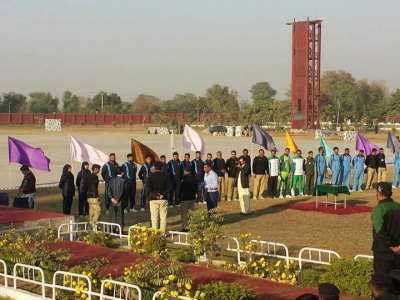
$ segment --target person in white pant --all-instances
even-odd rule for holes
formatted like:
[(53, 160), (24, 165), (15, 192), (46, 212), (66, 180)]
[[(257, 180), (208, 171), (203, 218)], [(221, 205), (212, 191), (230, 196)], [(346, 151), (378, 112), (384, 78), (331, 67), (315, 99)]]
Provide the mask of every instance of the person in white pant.
[(245, 157), (241, 156), (239, 159), (238, 171), (236, 175), (236, 181), (238, 190), (240, 206), (241, 208), (241, 214), (245, 215), (249, 215), (250, 213), (250, 202), (249, 181), (249, 177), (251, 174), (251, 170), (250, 165), (245, 162)]

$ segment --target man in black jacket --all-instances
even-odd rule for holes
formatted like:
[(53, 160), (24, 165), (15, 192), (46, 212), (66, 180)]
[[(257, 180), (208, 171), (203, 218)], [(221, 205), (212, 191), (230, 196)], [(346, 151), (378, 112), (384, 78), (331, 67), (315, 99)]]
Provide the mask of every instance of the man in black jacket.
[(121, 226), (121, 230), (123, 230), (124, 224), (124, 218), (123, 205), (127, 196), (128, 189), (128, 185), (127, 181), (123, 177), (125, 172), (122, 167), (118, 167), (116, 171), (116, 177), (112, 178), (108, 185), (107, 193), (110, 199), (111, 217), (111, 223), (117, 223)]
[(376, 154), (376, 150), (374, 147), (371, 151), (371, 154), (367, 155), (366, 159), (365, 160), (365, 164), (367, 167), (367, 174), (366, 187), (365, 189), (367, 190), (371, 188), (373, 183), (376, 182), (376, 175), (377, 165)]
[(147, 187), (147, 180), (151, 172), (151, 171), (153, 164), (152, 160), (152, 156), (148, 154), (148, 155), (145, 156), (145, 162), (142, 166), (138, 173), (139, 179), (141, 179), (143, 184), (142, 185), (141, 202), (141, 206), (140, 211), (145, 211), (145, 206), (147, 195), (148, 194), (146, 189)]
[(99, 196), (98, 190), (99, 180), (97, 175), (100, 171), (100, 165), (96, 164), (92, 164), (92, 172), (88, 180), (87, 185), (87, 200), (89, 204), (89, 209), (88, 222), (90, 222), (94, 224), (98, 221), (101, 211)]
[(70, 215), (71, 213), (71, 208), (73, 200), (73, 197), (75, 194), (74, 176), (71, 171), (72, 169), (71, 165), (68, 164), (63, 167), (63, 172), (61, 178), (60, 177), (59, 187), (62, 191), (63, 201), (63, 214)]
[(78, 208), (79, 216), (84, 216), (88, 215), (89, 207), (89, 205), (87, 201), (87, 182), (89, 178), (91, 173), (89, 169), (89, 163), (85, 161), (86, 162), (83, 162), (81, 166), (81, 170), (78, 172), (76, 181), (76, 185), (78, 189), (79, 201)]
[(378, 182), (385, 182), (386, 180), (386, 171), (387, 173), (386, 166), (384, 150), (385, 149), (381, 148), (380, 147), (379, 152), (376, 156), (377, 168), (377, 178)]
[(105, 196), (106, 214), (109, 214), (110, 200), (107, 193), (108, 188), (108, 184), (112, 178), (116, 177), (116, 171), (119, 166), (117, 162), (116, 163), (116, 158), (115, 153), (110, 153), (109, 157), (109, 161), (105, 164), (103, 166), (101, 173), (102, 177), (105, 182)]
[(181, 204), (180, 211), (181, 209), (182, 228), (182, 232), (187, 232), (188, 218), (188, 212), (189, 210), (193, 211), (195, 206), (196, 194), (198, 190), (198, 180), (191, 172), (191, 168), (185, 168), (180, 193)]
[(162, 166), (161, 162), (154, 162), (154, 172), (150, 174), (147, 180), (146, 185), (150, 207), (152, 228), (157, 229), (161, 229), (164, 234), (166, 233), (166, 228), (167, 220), (166, 222), (168, 207), (168, 195), (172, 190), (172, 185), (169, 176), (160, 170)]
[(222, 157), (222, 155), (221, 151), (217, 151), (217, 156), (213, 161), (213, 171), (217, 173), (219, 182), (218, 186), (219, 196), (219, 201), (223, 200), (226, 201), (225, 194), (225, 181), (226, 165), (225, 161)]
[(181, 188), (182, 174), (181, 161), (180, 161), (178, 152), (174, 152), (173, 155), (173, 159), (171, 159), (168, 163), (168, 170), (170, 179), (173, 186), (173, 190), (171, 192), (168, 197), (169, 206), (172, 206), (174, 203), (179, 205), (180, 201), (179, 197)]
[(29, 199), (29, 208), (34, 209), (36, 208), (36, 201), (37, 197), (36, 192), (36, 179), (34, 175), (30, 170), (28, 166), (24, 165), (22, 165), (20, 169), (20, 170), (24, 176), (23, 180), (19, 188), (19, 192), (21, 195), (21, 197), (25, 197)]
[[(126, 200), (128, 201), (128, 197), (129, 199), (129, 208), (131, 212), (139, 212), (135, 208), (136, 186), (137, 166), (135, 162), (133, 162), (133, 156), (131, 153), (127, 155), (127, 160), (128, 161), (123, 164), (124, 174), (125, 172), (125, 178), (128, 184), (127, 191), (127, 196)], [(128, 202), (124, 203), (123, 207), (124, 209), (124, 213), (128, 213)]]
[(230, 158), (226, 160), (226, 171), (228, 175), (227, 182), (227, 201), (229, 201), (236, 200), (237, 196), (237, 189), (235, 185), (235, 181), (237, 173), (237, 169), (239, 164), (239, 160), (236, 156), (236, 151), (232, 150), (234, 151), (231, 151), (231, 156)]
[[(253, 200), (262, 199), (260, 200), (266, 199), (262, 196), (265, 189), (266, 183), (266, 179), (268, 178), (269, 174), (269, 163), (268, 158), (264, 155), (264, 151), (265, 150), (261, 149), (259, 151), (259, 155), (254, 158), (253, 163), (253, 175), (254, 181)], [(247, 161), (246, 164), (247, 166)]]
[(250, 213), (250, 202), (249, 181), (249, 177), (251, 174), (251, 169), (249, 165), (245, 162), (245, 157), (242, 155), (239, 159), (240, 164), (238, 166), (238, 171), (236, 177), (236, 181), (238, 189), (239, 199), (242, 214), (245, 215), (249, 215)]
[(400, 269), (400, 204), (396, 202), (391, 198), (392, 194), (392, 188), (391, 183), (385, 182), (379, 182), (377, 186), (376, 197), (378, 201), (378, 205), (372, 211), (371, 217), (373, 225), (373, 239), (372, 250), (374, 253), (373, 267), (375, 272), (389, 272), (395, 269)]

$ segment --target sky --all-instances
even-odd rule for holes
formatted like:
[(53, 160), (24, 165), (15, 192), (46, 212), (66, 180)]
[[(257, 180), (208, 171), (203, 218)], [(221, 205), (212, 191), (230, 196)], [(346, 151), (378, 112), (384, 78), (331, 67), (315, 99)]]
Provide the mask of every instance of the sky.
[(357, 79), (384, 80), (390, 92), (400, 87), (400, 24), (398, 16), (400, 0), (338, 0), (334, 1), (244, 0), (129, 0), (96, 1), (80, 0), (46, 0), (24, 1), (2, 0), (0, 4), (0, 93), (13, 91), (25, 94), (36, 91), (50, 92), (59, 98), (66, 89), (75, 94), (90, 97), (101, 91), (116, 92), (126, 101), (132, 101), (141, 93), (151, 94), (165, 100), (172, 99), (175, 94), (188, 92), (203, 96), (207, 88), (217, 83), (238, 91), (240, 100), (250, 99), (249, 90), (254, 83), (265, 80), (278, 91), (278, 98), (283, 99), (291, 81), (291, 27), (285, 24), (293, 20), (322, 19), (322, 70), (344, 70), (349, 72)]

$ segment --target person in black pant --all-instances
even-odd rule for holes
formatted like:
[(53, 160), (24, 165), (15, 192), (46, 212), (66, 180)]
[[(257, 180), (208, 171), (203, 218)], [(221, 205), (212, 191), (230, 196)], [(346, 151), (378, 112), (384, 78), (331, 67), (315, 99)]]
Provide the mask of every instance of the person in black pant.
[(116, 158), (115, 153), (110, 153), (109, 157), (109, 161), (105, 164), (103, 165), (101, 173), (102, 177), (105, 182), (105, 196), (106, 214), (109, 214), (110, 199), (108, 197), (107, 190), (109, 181), (116, 176), (116, 170), (119, 166), (117, 162), (116, 163)]
[(184, 158), (183, 162), (182, 160), (181, 163), (181, 174), (183, 174), (185, 167), (189, 166), (191, 169), (192, 165), (192, 164), (190, 160), (190, 153), (185, 153)]
[(142, 166), (138, 174), (139, 178), (141, 179), (143, 183), (142, 187), (141, 200), (141, 207), (140, 211), (145, 211), (145, 204), (147, 196), (146, 185), (147, 179), (150, 175), (151, 171), (151, 169), (153, 166), (152, 160), (152, 156), (150, 155), (146, 155), (145, 158), (145, 162)]
[(238, 169), (239, 161), (237, 157), (236, 156), (236, 151), (232, 149), (231, 153), (231, 157), (226, 160), (226, 171), (228, 175), (227, 182), (227, 201), (229, 201), (236, 200), (237, 196), (237, 187), (235, 186), (237, 170)]
[(371, 216), (373, 228), (373, 239), (372, 250), (374, 254), (373, 263), (374, 272), (390, 272), (395, 269), (400, 269), (400, 204), (396, 202), (391, 198), (392, 194), (392, 188), (391, 183), (385, 182), (379, 182), (377, 185), (376, 197), (378, 201), (378, 205), (374, 207)]
[(107, 193), (110, 199), (111, 217), (111, 223), (118, 223), (121, 227), (122, 231), (124, 226), (124, 221), (123, 202), (124, 204), (128, 195), (128, 182), (122, 177), (126, 174), (121, 167), (118, 167), (116, 171), (116, 177), (112, 178), (109, 183)]
[(181, 204), (180, 211), (181, 209), (182, 228), (182, 232), (187, 232), (188, 218), (188, 212), (189, 210), (193, 211), (195, 206), (196, 194), (198, 190), (198, 186), (199, 186), (197, 178), (192, 174), (190, 168), (185, 168), (180, 193)]
[(173, 155), (173, 159), (171, 159), (168, 163), (168, 169), (169, 175), (173, 188), (173, 189), (168, 196), (168, 205), (171, 207), (174, 203), (179, 205), (180, 201), (180, 193), (182, 177), (183, 171), (182, 173), (181, 163), (178, 152), (174, 152)]
[(161, 155), (160, 157), (160, 161), (162, 164), (161, 171), (167, 174), (168, 176), (169, 174), (169, 166), (167, 162), (166, 161), (166, 157), (165, 155)]
[(226, 201), (225, 194), (225, 178), (226, 168), (225, 161), (222, 157), (222, 155), (221, 151), (217, 151), (217, 156), (213, 161), (213, 171), (217, 173), (219, 182), (218, 186), (219, 196), (219, 201), (223, 200)]
[(245, 159), (245, 163), (249, 166), (251, 167), (251, 158), (249, 154), (248, 153), (248, 149), (243, 149), (242, 155)]
[[(196, 151), (196, 158), (192, 160), (192, 172), (195, 176), (197, 178), (198, 182), (199, 183), (203, 182), (204, 178), (204, 163), (202, 159), (202, 154), (200, 151)], [(199, 186), (197, 194), (196, 201), (197, 203), (201, 203), (204, 202), (203, 195), (203, 189)]]
[(59, 186), (59, 187), (62, 191), (63, 201), (63, 214), (70, 215), (71, 213), (71, 208), (73, 200), (73, 197), (75, 194), (74, 176), (71, 172), (72, 168), (71, 165), (68, 164), (63, 167), (63, 173), (60, 179)]
[(128, 185), (127, 196), (126, 201), (127, 199), (127, 203), (124, 203), (123, 207), (124, 209), (124, 213), (128, 213), (128, 198), (129, 200), (129, 208), (131, 212), (139, 212), (135, 208), (136, 186), (137, 165), (133, 161), (133, 156), (131, 153), (127, 155), (127, 160), (128, 161), (123, 164), (123, 168)]
[(89, 163), (85, 161), (85, 162), (82, 163), (81, 167), (81, 171), (78, 172), (76, 180), (76, 185), (78, 189), (79, 197), (79, 203), (78, 208), (79, 216), (87, 216), (89, 212), (89, 205), (87, 201), (87, 183), (91, 173), (89, 169)]

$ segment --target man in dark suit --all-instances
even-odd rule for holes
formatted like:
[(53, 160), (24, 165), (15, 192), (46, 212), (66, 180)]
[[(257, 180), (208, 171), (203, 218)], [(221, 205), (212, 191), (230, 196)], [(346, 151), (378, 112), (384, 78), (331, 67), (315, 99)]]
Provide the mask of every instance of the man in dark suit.
[(120, 166), (116, 170), (116, 177), (112, 178), (108, 185), (107, 193), (110, 199), (111, 221), (113, 223), (118, 223), (121, 227), (122, 231), (124, 226), (124, 219), (123, 204), (126, 203), (126, 198), (128, 195), (128, 182), (122, 177), (125, 175), (123, 170)]
[(246, 159), (243, 155), (239, 159), (240, 164), (238, 166), (238, 170), (236, 176), (236, 182), (238, 190), (239, 199), (241, 210), (241, 214), (246, 215), (250, 214), (250, 202), (249, 181), (249, 177), (251, 174), (251, 169), (250, 165), (246, 163)]

